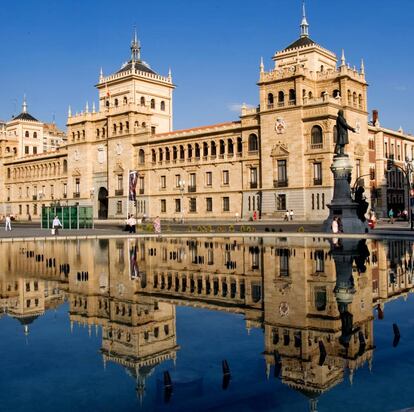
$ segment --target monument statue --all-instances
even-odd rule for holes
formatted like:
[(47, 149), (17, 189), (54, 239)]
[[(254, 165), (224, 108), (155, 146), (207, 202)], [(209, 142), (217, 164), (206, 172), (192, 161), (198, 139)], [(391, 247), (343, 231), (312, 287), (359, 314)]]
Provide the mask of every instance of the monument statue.
[(342, 109), (338, 110), (338, 115), (336, 123), (337, 133), (337, 139), (335, 149), (335, 153), (340, 156), (344, 156), (344, 148), (346, 144), (349, 144), (348, 129), (355, 133), (356, 132), (355, 128), (351, 127), (346, 121), (344, 117), (344, 113)]

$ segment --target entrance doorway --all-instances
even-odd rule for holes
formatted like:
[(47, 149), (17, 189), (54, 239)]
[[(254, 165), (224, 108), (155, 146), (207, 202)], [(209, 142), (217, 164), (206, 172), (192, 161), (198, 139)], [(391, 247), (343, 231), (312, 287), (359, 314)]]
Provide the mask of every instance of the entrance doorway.
[(108, 217), (108, 192), (106, 188), (102, 187), (99, 189), (98, 196), (98, 201), (99, 205), (98, 210), (98, 218), (101, 219), (107, 219)]

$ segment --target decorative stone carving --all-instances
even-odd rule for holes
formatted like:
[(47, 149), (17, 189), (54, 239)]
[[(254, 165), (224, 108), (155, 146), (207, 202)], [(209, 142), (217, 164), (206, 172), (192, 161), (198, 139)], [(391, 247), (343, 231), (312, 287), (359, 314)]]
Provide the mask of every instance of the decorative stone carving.
[(277, 144), (273, 146), (271, 154), (271, 157), (287, 157), (289, 154), (289, 152), (286, 144), (279, 142)]
[(283, 118), (277, 118), (275, 124), (275, 130), (277, 134), (282, 134), (284, 133), (286, 128), (286, 124)]

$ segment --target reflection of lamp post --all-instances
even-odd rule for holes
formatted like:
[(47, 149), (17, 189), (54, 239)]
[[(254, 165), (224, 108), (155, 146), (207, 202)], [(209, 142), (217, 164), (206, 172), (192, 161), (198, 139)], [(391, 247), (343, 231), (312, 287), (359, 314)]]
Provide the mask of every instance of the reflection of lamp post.
[(185, 180), (179, 180), (178, 185), (179, 183), (179, 188), (181, 195), (181, 223), (185, 222), (184, 221), (184, 199), (183, 201), (185, 186)]

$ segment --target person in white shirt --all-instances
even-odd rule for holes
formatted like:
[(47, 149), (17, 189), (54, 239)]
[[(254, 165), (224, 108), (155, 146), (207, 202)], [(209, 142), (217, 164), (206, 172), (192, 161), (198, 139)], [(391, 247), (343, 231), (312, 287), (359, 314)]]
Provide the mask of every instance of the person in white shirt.
[(62, 225), (57, 215), (56, 215), (52, 223), (52, 227), (55, 231), (54, 234), (57, 235), (58, 235), (58, 229), (63, 226)]
[(7, 215), (5, 219), (5, 231), (9, 230), (9, 231), (13, 230), (11, 228), (11, 219), (10, 215)]
[(290, 219), (292, 221), (293, 221), (294, 213), (292, 208), (289, 213)]

